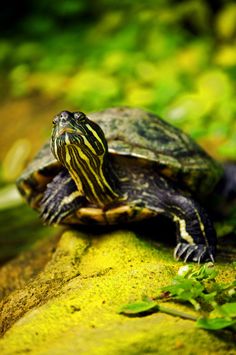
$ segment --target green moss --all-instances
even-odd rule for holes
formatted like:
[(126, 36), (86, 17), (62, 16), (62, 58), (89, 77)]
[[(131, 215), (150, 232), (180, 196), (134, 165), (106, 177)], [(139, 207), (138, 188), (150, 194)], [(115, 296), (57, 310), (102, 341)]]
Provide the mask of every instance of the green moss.
[[(46, 265), (42, 265), (41, 270), (18, 289), (10, 293), (2, 302), (1, 322), (3, 330), (8, 328), (4, 336), (0, 341), (0, 351), (2, 355), (21, 353), (44, 354), (67, 354), (71, 353), (88, 354), (142, 354), (146, 353), (171, 354), (194, 354), (197, 347), (205, 354), (212, 353), (223, 354), (227, 351), (234, 355), (234, 344), (230, 334), (225, 332), (223, 337), (218, 337), (211, 333), (196, 328), (193, 322), (158, 313), (141, 318), (128, 318), (116, 313), (122, 304), (139, 299), (144, 295), (155, 296), (158, 288), (169, 283), (181, 264), (172, 260), (172, 250), (156, 248), (146, 241), (139, 238), (131, 231), (123, 230), (100, 235), (91, 235), (88, 239), (84, 233), (72, 231), (66, 231), (62, 236), (53, 255)], [(228, 272), (225, 277), (228, 280), (232, 279), (234, 271), (222, 264), (220, 267), (222, 272), (227, 268)], [(8, 264), (7, 272), (9, 277), (15, 266), (13, 263), (12, 270)], [(173, 306), (185, 310), (186, 306)], [(1, 272), (0, 277), (0, 286), (3, 276)], [(29, 261), (30, 256), (26, 254)]]

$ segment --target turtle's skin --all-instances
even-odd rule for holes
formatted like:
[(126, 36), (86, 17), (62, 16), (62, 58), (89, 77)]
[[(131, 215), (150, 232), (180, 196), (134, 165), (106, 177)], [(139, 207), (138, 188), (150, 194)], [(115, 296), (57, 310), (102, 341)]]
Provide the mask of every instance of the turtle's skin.
[(139, 109), (123, 108), (112, 108), (101, 112), (89, 114), (89, 119), (84, 113), (63, 111), (55, 117), (51, 140), (42, 148), (17, 181), (18, 189), (32, 207), (39, 211), (44, 222), (48, 224), (118, 224), (136, 221), (162, 214), (174, 221), (177, 227), (177, 245), (174, 252), (174, 258), (200, 262), (214, 260), (216, 249), (216, 234), (210, 218), (199, 202), (208, 196), (223, 176), (224, 171), (221, 165), (213, 159), (188, 136), (178, 129), (165, 122), (155, 115)]

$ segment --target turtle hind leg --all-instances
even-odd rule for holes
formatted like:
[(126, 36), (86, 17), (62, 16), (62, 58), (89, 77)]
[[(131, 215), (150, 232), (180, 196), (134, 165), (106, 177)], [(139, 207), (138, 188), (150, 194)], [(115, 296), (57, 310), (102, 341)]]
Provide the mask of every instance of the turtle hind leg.
[[(174, 252), (174, 257), (177, 259), (182, 259), (185, 261), (192, 261), (200, 263), (207, 261), (214, 261), (217, 241), (216, 234), (213, 224), (206, 211), (188, 194), (180, 189), (176, 188), (173, 183), (166, 179), (157, 175), (152, 180), (146, 174), (143, 179), (150, 180), (146, 187), (144, 188), (145, 185), (140, 182), (138, 186), (135, 186), (139, 194), (142, 194), (142, 200), (147, 208), (159, 214), (164, 215), (176, 223), (177, 245)], [(140, 191), (139, 185), (142, 190)]]
[(56, 175), (52, 181), (48, 184), (43, 197), (40, 203), (40, 216), (45, 224), (49, 225), (62, 223), (65, 218), (82, 205), (84, 198), (79, 192), (74, 182), (71, 178), (69, 174), (66, 169), (64, 169)]
[(207, 213), (195, 200), (188, 196), (181, 194), (181, 195), (177, 192), (168, 194), (164, 201), (165, 209), (169, 215), (174, 221), (177, 227), (177, 245), (174, 252), (174, 256), (177, 260), (182, 259), (185, 261), (192, 261), (200, 263), (203, 262), (210, 261), (214, 262), (217, 241), (216, 234), (213, 224)]
[[(141, 200), (146, 209), (152, 211), (154, 215), (164, 215), (176, 223), (177, 245), (174, 253), (175, 259), (182, 259), (185, 261), (192, 261), (197, 262), (214, 261), (217, 241), (216, 237), (216, 233), (211, 220), (206, 212), (188, 193), (183, 191), (177, 187), (168, 179), (160, 176), (159, 172), (154, 170), (150, 173), (150, 168), (133, 166), (122, 166), (121, 172), (130, 179), (120, 180), (122, 191), (128, 194), (128, 200), (131, 204), (135, 201)], [(142, 216), (142, 207), (139, 212)]]

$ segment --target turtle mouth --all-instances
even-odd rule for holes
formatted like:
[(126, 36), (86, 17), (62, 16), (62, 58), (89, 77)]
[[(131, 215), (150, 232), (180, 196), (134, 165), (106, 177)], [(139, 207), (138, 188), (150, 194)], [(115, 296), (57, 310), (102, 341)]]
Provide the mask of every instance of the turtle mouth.
[(65, 134), (66, 133), (75, 133), (75, 130), (71, 128), (67, 127), (62, 127), (64, 128), (59, 129), (57, 133), (57, 136), (61, 136)]
[(55, 135), (57, 137), (63, 136), (63, 135), (67, 134), (71, 135), (72, 134), (76, 136), (78, 135), (80, 136), (84, 136), (85, 134), (81, 130), (70, 127), (61, 127), (56, 130)]

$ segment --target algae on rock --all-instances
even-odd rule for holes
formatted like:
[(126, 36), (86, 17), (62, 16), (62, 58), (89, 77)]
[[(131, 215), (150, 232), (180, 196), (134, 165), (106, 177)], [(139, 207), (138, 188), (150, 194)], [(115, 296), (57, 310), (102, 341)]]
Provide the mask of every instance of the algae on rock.
[[(146, 317), (128, 318), (118, 314), (118, 310), (123, 304), (140, 299), (146, 295), (151, 297), (156, 295), (157, 289), (169, 283), (181, 264), (173, 260), (171, 250), (160, 243), (156, 245), (139, 237), (129, 229), (107, 232), (103, 234), (90, 233), (68, 230), (64, 232), (60, 238), (56, 237), (45, 240), (35, 248), (3, 266), (0, 272), (0, 285), (3, 295), (0, 316), (1, 331), (4, 335), (0, 341), (0, 351), (2, 355), (21, 353), (44, 354), (66, 354), (70, 353), (89, 354), (144, 354), (148, 353), (163, 354), (195, 354), (197, 349), (206, 354), (236, 354), (234, 334), (223, 332), (223, 338), (195, 327), (194, 322), (159, 313), (153, 314)], [(225, 278), (231, 281), (234, 275), (229, 265), (221, 263), (218, 266)], [(186, 306), (173, 306), (186, 310)], [(12, 274), (15, 281), (10, 286)], [(22, 271), (28, 269), (27, 273)]]

